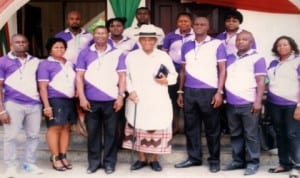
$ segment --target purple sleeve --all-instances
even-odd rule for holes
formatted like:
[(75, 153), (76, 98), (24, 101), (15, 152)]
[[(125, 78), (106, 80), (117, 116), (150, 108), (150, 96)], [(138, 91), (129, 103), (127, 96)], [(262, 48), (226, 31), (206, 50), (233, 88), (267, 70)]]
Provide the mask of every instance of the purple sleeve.
[(225, 40), (226, 38), (226, 33), (223, 32), (221, 33), (216, 36), (217, 39), (221, 40)]
[(181, 61), (184, 62), (186, 61), (185, 57), (186, 51), (186, 44), (188, 43), (186, 43), (182, 45), (181, 52)]
[(257, 49), (255, 39), (254, 40), (251, 47), (253, 49)]
[(187, 42), (182, 45), (181, 52), (181, 60), (184, 64), (186, 60), (185, 56), (189, 51), (194, 49), (195, 47), (195, 42), (193, 41), (189, 41)]
[(272, 63), (269, 64), (268, 70), (269, 69), (276, 67), (278, 64), (279, 63), (278, 60), (274, 60), (270, 62)]
[(85, 61), (86, 57), (86, 53), (85, 49), (81, 51), (78, 56), (76, 66), (76, 70), (86, 70), (87, 68), (86, 59)]
[(49, 65), (47, 61), (43, 61), (42, 63), (41, 61), (38, 67), (38, 71), (37, 74), (38, 81), (50, 81), (50, 76), (48, 71), (48, 67)]
[(72, 37), (70, 33), (66, 33), (63, 31), (60, 32), (55, 35), (56, 38), (61, 38), (65, 40), (65, 42), (67, 42), (72, 39)]
[(117, 71), (125, 71), (126, 70), (126, 66), (125, 61), (127, 55), (123, 53), (122, 53), (119, 58), (118, 62)]
[(137, 43), (135, 43), (133, 47), (130, 51), (132, 51), (138, 49), (139, 49), (139, 47)]
[(265, 75), (266, 73), (266, 63), (264, 58), (263, 57), (259, 59), (255, 62), (254, 67), (254, 74), (257, 75)]
[(0, 58), (0, 80), (4, 80), (5, 76), (5, 69), (4, 60), (5, 62), (4, 58)]
[(170, 40), (170, 36), (171, 36), (169, 32), (165, 38), (164, 38), (162, 46), (162, 49), (167, 50), (169, 50), (171, 41)]
[(300, 79), (300, 63), (297, 68), (298, 79), (299, 77)]
[(226, 61), (226, 55), (227, 57), (226, 50), (226, 49), (223, 43), (221, 43), (217, 49), (217, 55), (216, 53), (217, 61)]

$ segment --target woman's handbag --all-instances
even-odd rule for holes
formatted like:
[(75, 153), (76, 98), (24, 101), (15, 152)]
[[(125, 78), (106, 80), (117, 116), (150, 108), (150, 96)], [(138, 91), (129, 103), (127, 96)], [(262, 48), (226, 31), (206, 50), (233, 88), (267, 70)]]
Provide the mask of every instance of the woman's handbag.
[(71, 131), (75, 132), (81, 135), (86, 137), (87, 136), (87, 132), (86, 127), (84, 120), (84, 117), (79, 117), (77, 121), (72, 125), (71, 126)]
[(276, 133), (272, 124), (271, 119), (265, 107), (264, 106), (260, 115), (259, 126), (259, 134), (261, 149), (265, 151), (271, 150), (272, 149), (277, 148)]

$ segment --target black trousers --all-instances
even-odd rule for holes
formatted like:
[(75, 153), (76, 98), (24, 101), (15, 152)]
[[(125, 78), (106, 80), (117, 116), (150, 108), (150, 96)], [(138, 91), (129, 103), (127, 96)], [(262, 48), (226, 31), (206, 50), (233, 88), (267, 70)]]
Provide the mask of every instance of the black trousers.
[(185, 132), (187, 140), (187, 150), (189, 158), (195, 161), (201, 161), (202, 159), (201, 137), (202, 129), (202, 122), (204, 123), (206, 139), (207, 139), (207, 144), (210, 156), (209, 155), (208, 162), (211, 163), (220, 163), (220, 127), (219, 108), (213, 108), (211, 103), (212, 97), (216, 94), (217, 90), (215, 89), (202, 89), (184, 88), (184, 112), (185, 128)]
[(268, 103), (268, 107), (274, 128), (276, 132), (278, 149), (279, 162), (281, 166), (288, 168), (295, 168), (300, 169), (300, 121), (295, 120), (293, 115), (295, 111), (296, 105), (279, 105)]
[(251, 112), (252, 104), (244, 105), (233, 105), (227, 104), (226, 108), (227, 112), (228, 122), (230, 130), (231, 135), (231, 139), (232, 151), (233, 161), (239, 164), (247, 164), (247, 166), (252, 165), (259, 165), (260, 149), (260, 145), (258, 133), (258, 116), (252, 114)]
[[(90, 169), (95, 169), (103, 165), (105, 167), (109, 165), (114, 167), (116, 163), (117, 159), (118, 144), (117, 143), (117, 126), (119, 115), (119, 113), (115, 112), (113, 108), (114, 101), (102, 102), (90, 101), (91, 107), (91, 111), (86, 113), (85, 119), (88, 135), (87, 140), (88, 138), (87, 148), (88, 146), (88, 163)], [(103, 162), (102, 159), (102, 149), (103, 151)]]

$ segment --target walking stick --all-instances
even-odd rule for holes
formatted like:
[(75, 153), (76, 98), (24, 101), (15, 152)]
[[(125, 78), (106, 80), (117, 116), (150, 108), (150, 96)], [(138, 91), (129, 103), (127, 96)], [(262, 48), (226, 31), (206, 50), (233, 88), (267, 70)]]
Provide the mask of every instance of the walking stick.
[[(136, 138), (136, 123), (137, 103), (135, 103), (134, 108), (134, 115), (133, 130), (132, 142), (131, 157), (131, 166), (132, 166), (134, 162), (134, 149)], [(132, 170), (130, 166), (130, 168), (131, 172)]]

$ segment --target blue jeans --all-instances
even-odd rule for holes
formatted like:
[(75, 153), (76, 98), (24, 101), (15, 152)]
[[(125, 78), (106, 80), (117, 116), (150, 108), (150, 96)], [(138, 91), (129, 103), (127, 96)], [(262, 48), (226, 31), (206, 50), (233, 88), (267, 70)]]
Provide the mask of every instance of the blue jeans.
[(228, 104), (226, 107), (227, 114), (229, 127), (231, 135), (231, 139), (232, 151), (233, 161), (239, 164), (255, 165), (259, 165), (260, 149), (260, 145), (258, 133), (258, 116), (252, 114), (251, 111), (252, 104), (244, 105), (232, 105)]
[(276, 136), (277, 140), (278, 148), (279, 164), (284, 167), (289, 168), (296, 167), (300, 168), (300, 121), (296, 121), (293, 116), (295, 109), (296, 105), (292, 105), (286, 106), (273, 104), (268, 102), (268, 106), (273, 125), (276, 132)]
[(26, 135), (25, 152), (23, 159), (24, 164), (33, 164), (36, 160), (36, 152), (39, 142), (39, 136), (41, 121), (41, 112), (42, 108), (40, 104), (33, 105), (29, 105), (19, 104), (12, 101), (6, 101), (5, 104), (5, 108), (11, 119), (11, 124), (4, 124), (4, 160), (5, 164), (9, 167), (14, 166), (18, 166), (16, 161), (17, 157), (17, 140), (18, 134), (23, 127)]

